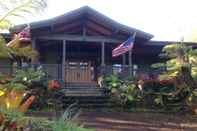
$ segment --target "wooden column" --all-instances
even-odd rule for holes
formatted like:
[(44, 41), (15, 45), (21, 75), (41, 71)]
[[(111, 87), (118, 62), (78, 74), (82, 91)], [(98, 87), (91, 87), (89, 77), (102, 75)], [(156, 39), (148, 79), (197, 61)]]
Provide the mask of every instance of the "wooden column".
[(102, 42), (101, 47), (101, 66), (105, 66), (105, 44), (106, 43)]
[(63, 40), (63, 44), (62, 55), (62, 80), (65, 81), (65, 65), (66, 51), (66, 40)]
[[(36, 39), (34, 38), (32, 38), (31, 42), (32, 44), (32, 48), (36, 50), (37, 50), (36, 47)], [(31, 60), (31, 64), (37, 64), (39, 62), (38, 57), (40, 56), (37, 56), (37, 57)]]
[(32, 43), (32, 48), (36, 49), (36, 39), (34, 37), (31, 41)]
[(122, 57), (122, 64), (125, 65), (126, 65), (126, 54), (123, 54)]
[(128, 58), (129, 64), (129, 73), (132, 77), (133, 73), (132, 74), (133, 70), (132, 67), (133, 69), (132, 62), (132, 52), (133, 51), (129, 50), (129, 54)]

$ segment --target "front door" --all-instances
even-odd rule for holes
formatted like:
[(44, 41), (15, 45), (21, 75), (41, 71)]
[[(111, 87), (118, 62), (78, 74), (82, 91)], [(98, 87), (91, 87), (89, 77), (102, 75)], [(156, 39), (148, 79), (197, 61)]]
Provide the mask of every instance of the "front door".
[(66, 62), (65, 71), (65, 82), (70, 83), (90, 83), (91, 81), (91, 64), (90, 62), (74, 61), (68, 61)]

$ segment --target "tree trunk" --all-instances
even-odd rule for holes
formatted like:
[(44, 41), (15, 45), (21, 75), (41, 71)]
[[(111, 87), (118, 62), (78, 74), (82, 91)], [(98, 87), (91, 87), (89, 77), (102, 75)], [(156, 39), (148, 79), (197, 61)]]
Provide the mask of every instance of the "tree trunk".
[(180, 75), (178, 76), (182, 82), (186, 83), (185, 84), (193, 89), (196, 89), (197, 87), (197, 83), (193, 78), (191, 75), (191, 72), (189, 67), (182, 66), (181, 68)]

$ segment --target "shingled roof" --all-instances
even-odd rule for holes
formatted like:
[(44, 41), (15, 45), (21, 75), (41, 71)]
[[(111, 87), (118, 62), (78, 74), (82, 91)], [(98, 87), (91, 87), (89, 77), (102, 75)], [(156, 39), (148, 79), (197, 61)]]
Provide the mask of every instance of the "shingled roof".
[[(30, 23), (31, 30), (37, 29), (48, 26), (60, 23), (60, 24), (64, 22), (64, 23), (68, 22), (72, 20), (76, 20), (77, 18), (88, 19), (92, 19), (100, 24), (113, 31), (120, 31), (130, 35), (134, 33), (135, 31), (137, 34), (136, 38), (137, 37), (142, 38), (148, 40), (150, 40), (153, 36), (153, 35), (142, 31), (125, 25), (119, 23), (104, 15), (88, 6), (85, 6), (80, 8), (69, 12), (59, 16), (49, 19)], [(16, 32), (19, 31), (27, 25), (25, 24), (21, 25), (16, 26), (9, 31), (14, 32), (12, 31)]]

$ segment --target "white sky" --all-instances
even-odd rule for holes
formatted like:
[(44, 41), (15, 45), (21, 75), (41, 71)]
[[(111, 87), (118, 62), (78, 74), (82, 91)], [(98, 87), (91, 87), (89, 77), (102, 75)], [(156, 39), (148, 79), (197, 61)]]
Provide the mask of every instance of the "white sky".
[(183, 35), (187, 36), (192, 30), (197, 29), (197, 0), (48, 0), (48, 6), (44, 14), (40, 17), (36, 17), (30, 21), (41, 19), (45, 19), (60, 15), (80, 7), (86, 5), (91, 7), (117, 21), (123, 24), (139, 29), (152, 34), (156, 37), (153, 38), (156, 40), (179, 40)]

